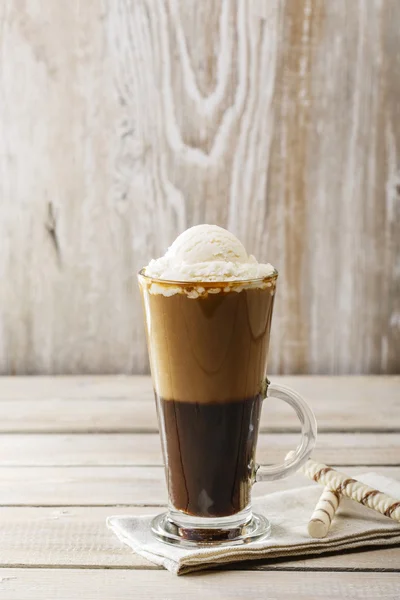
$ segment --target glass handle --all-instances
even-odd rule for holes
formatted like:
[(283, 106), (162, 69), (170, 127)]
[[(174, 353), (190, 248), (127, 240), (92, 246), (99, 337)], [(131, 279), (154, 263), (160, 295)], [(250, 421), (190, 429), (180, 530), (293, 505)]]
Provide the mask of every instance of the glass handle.
[(292, 390), (283, 386), (275, 384), (270, 384), (266, 379), (265, 389), (267, 398), (272, 397), (282, 400), (291, 406), (295, 411), (301, 423), (301, 440), (295, 451), (289, 453), (282, 464), (270, 466), (255, 465), (255, 482), (266, 481), (271, 481), (284, 478), (298, 470), (308, 459), (316, 443), (317, 429), (317, 425), (315, 417), (311, 409), (303, 398), (299, 394)]

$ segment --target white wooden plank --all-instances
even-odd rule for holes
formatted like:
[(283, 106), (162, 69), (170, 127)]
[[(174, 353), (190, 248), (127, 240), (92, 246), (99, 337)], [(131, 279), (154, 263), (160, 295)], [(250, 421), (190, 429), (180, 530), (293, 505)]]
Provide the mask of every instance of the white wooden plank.
[[(57, 466), (88, 466), (163, 465), (160, 439), (158, 434), (0, 434), (0, 466)], [(344, 465), (400, 465), (400, 433), (380, 433), (376, 434), (364, 433), (323, 433), (318, 436), (317, 446), (313, 454), (315, 459), (328, 464), (335, 462)], [(257, 450), (257, 462), (272, 464), (282, 462), (288, 451), (297, 448), (301, 434), (284, 434), (270, 433), (259, 435)]]
[(202, 600), (208, 597), (214, 600), (261, 598), (280, 600), (291, 600), (295, 598), (302, 600), (318, 600), (350, 598), (354, 600), (397, 600), (400, 593), (400, 579), (397, 573), (346, 573), (322, 572), (311, 573), (297, 572), (258, 572), (232, 571), (200, 573), (193, 576), (175, 577), (165, 571), (132, 571), (128, 570), (70, 569), (66, 572), (60, 569), (12, 569), (6, 568), (0, 570), (0, 589), (5, 600), (20, 600), (25, 597), (34, 600), (41, 600), (49, 598), (53, 600), (70, 600), (77, 597), (94, 600), (131, 600), (135, 597), (139, 598), (171, 600), (177, 599), (184, 600), (188, 598)]
[(63, 505), (147, 505), (154, 506), (166, 504), (167, 498), (163, 467), (8, 467), (0, 468), (0, 505), (44, 506)]
[(106, 526), (106, 518), (112, 514), (153, 514), (161, 509), (141, 507), (114, 507), (110, 508), (90, 507), (86, 508), (65, 506), (64, 507), (32, 508), (12, 508), (4, 507), (0, 509), (0, 566), (33, 566), (104, 567), (157, 568), (152, 563), (140, 557), (119, 541)]
[[(16, 377), (4, 376), (0, 378), (0, 400), (80, 400), (118, 400), (153, 399), (153, 392), (150, 376), (135, 375), (131, 376), (121, 375), (70, 376), (66, 375), (58, 375), (54, 376), (20, 376)], [(391, 380), (390, 376), (387, 380)]]
[[(78, 431), (83, 432), (104, 431), (157, 431), (157, 422), (150, 377), (105, 376), (101, 377), (66, 377), (0, 378), (0, 431), (5, 432), (19, 431), (56, 432)], [(351, 430), (363, 430), (380, 431), (400, 429), (400, 377), (333, 377), (307, 376), (275, 377), (274, 381), (297, 390), (307, 398), (316, 414), (320, 431)], [(261, 430), (279, 430), (292, 431), (297, 429), (299, 423), (293, 412), (280, 402), (265, 402), (262, 414)]]
[[(163, 467), (59, 467), (0, 467), (0, 506), (14, 505), (21, 506), (73, 506), (77, 505), (88, 506), (92, 505), (99, 506), (133, 505), (148, 506), (166, 505), (167, 497)], [(285, 480), (267, 483), (257, 483), (254, 489), (254, 497), (260, 496), (266, 493), (307, 485), (316, 485), (299, 473)], [(346, 469), (349, 475), (374, 471), (400, 480), (400, 467), (371, 467), (361, 466)]]
[[(136, 515), (153, 514), (161, 509), (151, 507), (50, 507), (4, 507), (0, 509), (0, 566), (76, 567), (135, 568), (157, 569), (157, 566), (133, 552), (119, 541), (105, 526), (106, 517), (112, 514), (129, 514)], [(260, 561), (251, 564), (251, 568), (272, 570), (276, 569), (299, 570), (333, 569), (344, 570), (396, 570), (400, 568), (400, 548), (383, 548), (374, 550), (351, 552), (347, 553), (344, 559), (343, 554), (286, 560)]]
[(0, 12), (2, 37), (1, 72), (0, 154), (2, 161), (0, 218), (1, 328), (0, 370), (4, 373), (144, 371), (148, 365), (135, 273), (150, 258), (161, 254), (180, 230), (197, 222), (213, 222), (230, 227), (259, 258), (276, 264), (281, 273), (270, 359), (271, 372), (398, 372), (398, 273), (396, 268), (400, 222), (396, 215), (400, 131), (398, 102), (399, 36), (400, 5), (396, 0), (313, 2), (306, 0), (231, 3), (227, 0), (203, 2), (118, 1), (50, 2), (45, 17), (40, 0), (1, 3)]

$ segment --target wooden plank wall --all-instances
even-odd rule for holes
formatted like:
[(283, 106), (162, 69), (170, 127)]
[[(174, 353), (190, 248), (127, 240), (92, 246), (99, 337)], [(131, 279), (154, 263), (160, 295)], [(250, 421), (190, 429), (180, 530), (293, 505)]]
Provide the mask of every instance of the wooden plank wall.
[(135, 273), (151, 257), (159, 256), (181, 230), (198, 222), (215, 222), (234, 231), (258, 258), (274, 263), (281, 272), (270, 358), (270, 373), (391, 373), (399, 371), (400, 315), (399, 271), (400, 213), (400, 2), (395, 0), (117, 0), (3, 0), (0, 4), (0, 373), (83, 373), (146, 372), (148, 365)]

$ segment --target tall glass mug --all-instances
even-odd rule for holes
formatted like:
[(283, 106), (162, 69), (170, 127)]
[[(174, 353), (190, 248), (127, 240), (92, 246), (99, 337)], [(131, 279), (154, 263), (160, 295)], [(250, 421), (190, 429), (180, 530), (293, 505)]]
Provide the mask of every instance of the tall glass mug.
[[(252, 512), (251, 492), (254, 482), (280, 479), (294, 472), (306, 461), (315, 445), (316, 437), (316, 421), (310, 408), (295, 391), (271, 383), (265, 377), (277, 272), (264, 279), (248, 281), (189, 283), (158, 280), (145, 276), (142, 271), (138, 275), (143, 302), (149, 353), (165, 467), (169, 501), (169, 510), (152, 521), (152, 532), (161, 541), (188, 546), (218, 544), (240, 544), (266, 536), (271, 529), (266, 517)], [(256, 449), (262, 404), (265, 397), (283, 400), (294, 409), (301, 423), (301, 439), (298, 447), (281, 465), (263, 466), (256, 463)]]

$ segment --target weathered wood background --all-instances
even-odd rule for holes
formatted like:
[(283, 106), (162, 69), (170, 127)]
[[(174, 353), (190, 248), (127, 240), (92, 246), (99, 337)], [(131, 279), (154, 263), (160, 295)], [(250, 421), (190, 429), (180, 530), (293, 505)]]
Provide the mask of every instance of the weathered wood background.
[(135, 273), (150, 258), (161, 254), (180, 231), (198, 222), (214, 222), (232, 229), (259, 258), (275, 264), (280, 272), (269, 372), (296, 373), (392, 373), (400, 370), (400, 256), (400, 2), (396, 0), (202, 0), (0, 0), (0, 373), (145, 372), (148, 364)]

